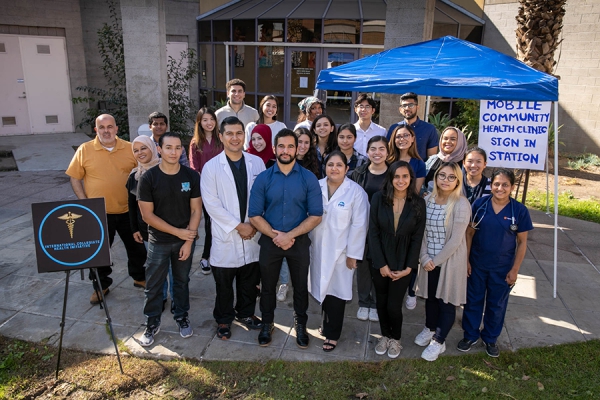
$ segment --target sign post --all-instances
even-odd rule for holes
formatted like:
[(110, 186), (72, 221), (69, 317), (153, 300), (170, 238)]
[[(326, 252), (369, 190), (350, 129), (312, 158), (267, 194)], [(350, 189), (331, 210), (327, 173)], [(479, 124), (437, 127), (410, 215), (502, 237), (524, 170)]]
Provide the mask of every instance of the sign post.
[(66, 275), (58, 354), (56, 377), (58, 377), (64, 329), (70, 272), (74, 270), (91, 269), (95, 277), (95, 286), (99, 292), (100, 301), (100, 307), (104, 308), (121, 373), (123, 373), (119, 352), (106, 302), (99, 278), (97, 268), (110, 265), (110, 250), (105, 205), (103, 197), (93, 199), (73, 200), (57, 202), (37, 203), (32, 204), (32, 215), (38, 273), (65, 271)]

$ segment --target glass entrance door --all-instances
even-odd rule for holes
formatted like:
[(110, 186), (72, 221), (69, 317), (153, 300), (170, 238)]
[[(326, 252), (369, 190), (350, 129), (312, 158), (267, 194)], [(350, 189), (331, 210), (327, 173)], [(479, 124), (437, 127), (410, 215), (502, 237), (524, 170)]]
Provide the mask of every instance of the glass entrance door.
[[(357, 118), (354, 112), (353, 104), (356, 97), (355, 93), (335, 90), (327, 90), (326, 114), (330, 115), (338, 126), (345, 123), (351, 122), (355, 122)], [(331, 68), (351, 62), (357, 59), (358, 54), (356, 50), (346, 49), (333, 49), (323, 48), (324, 57), (322, 69)]]
[(319, 62), (319, 53), (320, 49), (308, 48), (288, 47), (286, 49), (288, 64), (288, 87), (286, 99), (286, 108), (285, 123), (292, 130), (296, 124), (299, 112), (298, 103), (306, 97), (312, 96), (315, 88)]

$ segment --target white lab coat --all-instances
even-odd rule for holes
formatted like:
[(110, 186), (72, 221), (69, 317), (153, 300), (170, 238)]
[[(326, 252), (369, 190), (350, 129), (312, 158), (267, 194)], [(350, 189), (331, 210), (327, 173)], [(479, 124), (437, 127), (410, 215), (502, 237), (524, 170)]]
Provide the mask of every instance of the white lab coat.
[[(212, 245), (210, 255), (210, 264), (217, 267), (228, 268), (237, 268), (258, 261), (260, 248), (258, 244), (259, 233), (250, 240), (243, 240), (235, 228), (240, 222), (240, 209), (236, 186), (231, 168), (223, 151), (205, 164), (201, 176), (201, 192), (203, 204), (211, 218)], [(263, 161), (258, 157), (244, 152), (244, 157), (247, 173), (247, 191), (249, 200), (251, 189), (255, 179), (265, 168)], [(247, 215), (244, 223), (249, 221)]]
[(352, 300), (352, 281), (354, 271), (347, 268), (346, 262), (347, 257), (361, 260), (363, 256), (368, 226), (369, 206), (368, 197), (365, 191), (359, 185), (347, 178), (336, 191), (330, 200), (328, 198), (327, 177), (319, 181), (321, 187), (324, 212), (322, 222), (309, 233), (312, 242), (311, 251), (311, 261), (309, 275), (309, 291), (316, 300), (322, 303), (326, 295), (332, 295), (343, 300)]

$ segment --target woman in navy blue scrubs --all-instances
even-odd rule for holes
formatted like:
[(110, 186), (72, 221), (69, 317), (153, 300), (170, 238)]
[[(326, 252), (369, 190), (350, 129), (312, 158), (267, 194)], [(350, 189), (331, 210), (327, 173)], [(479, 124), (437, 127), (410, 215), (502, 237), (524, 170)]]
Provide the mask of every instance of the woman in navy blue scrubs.
[[(467, 230), (467, 244), (469, 252), (467, 291), (467, 302), (464, 307), (462, 325), (465, 337), (458, 343), (457, 349), (461, 351), (469, 351), (481, 338), (485, 344), (487, 354), (492, 357), (499, 357), (499, 352), (496, 342), (503, 326), (509, 294), (517, 279), (518, 272), (525, 255), (527, 246), (527, 234), (533, 227), (529, 213), (526, 207), (510, 197), (515, 179), (513, 172), (501, 168), (492, 174), (492, 195), (480, 198), (472, 204), (472, 221)], [(483, 314), (483, 329), (479, 331)]]

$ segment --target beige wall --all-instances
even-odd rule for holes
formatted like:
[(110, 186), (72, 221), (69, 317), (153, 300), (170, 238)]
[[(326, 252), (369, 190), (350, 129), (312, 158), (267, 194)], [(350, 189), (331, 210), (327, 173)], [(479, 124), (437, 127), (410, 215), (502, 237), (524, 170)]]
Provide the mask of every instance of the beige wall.
[[(566, 7), (566, 13), (563, 23), (563, 42), (554, 58), (560, 57), (556, 71), (556, 75), (560, 76), (559, 85), (559, 125), (564, 125), (561, 131), (559, 140), (566, 144), (559, 149), (572, 153), (581, 153), (585, 152), (600, 153), (600, 45), (600, 2), (596, 0), (568, 0)], [(486, 23), (484, 35), (484, 45), (515, 57), (515, 39), (516, 20), (519, 4), (516, 0), (486, 0), (484, 11)]]
[(230, 0), (202, 0), (200, 1), (199, 2), (199, 6), (200, 14), (203, 14), (230, 2)]
[(479, 17), (482, 17), (483, 15), (484, 0), (452, 0), (453, 3), (457, 5), (474, 14)]

